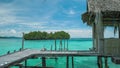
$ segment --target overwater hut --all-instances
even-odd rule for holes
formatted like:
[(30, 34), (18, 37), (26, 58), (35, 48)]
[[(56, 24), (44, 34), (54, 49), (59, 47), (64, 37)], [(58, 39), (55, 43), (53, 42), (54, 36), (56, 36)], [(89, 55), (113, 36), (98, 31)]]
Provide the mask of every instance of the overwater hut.
[[(120, 4), (120, 0), (88, 0), (87, 3), (87, 12), (85, 12), (82, 16), (82, 18), (83, 22), (90, 26), (92, 26), (93, 36), (93, 50), (94, 50), (100, 54), (102, 56), (111, 56), (115, 59), (112, 61), (116, 61), (120, 59)], [(106, 26), (111, 26), (116, 28), (114, 29), (118, 28), (118, 35), (119, 37), (117, 38), (105, 38), (104, 35), (104, 27), (108, 27)], [(119, 62), (114, 62), (116, 63), (120, 62), (118, 61)], [(118, 58), (115, 58), (116, 57)]]

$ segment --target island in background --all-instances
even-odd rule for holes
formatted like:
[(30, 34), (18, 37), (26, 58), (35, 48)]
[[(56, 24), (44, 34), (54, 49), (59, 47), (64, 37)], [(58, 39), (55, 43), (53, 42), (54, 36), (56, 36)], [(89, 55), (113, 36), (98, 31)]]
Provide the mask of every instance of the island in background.
[(45, 32), (37, 31), (32, 31), (34, 32), (30, 32), (26, 34), (24, 34), (24, 39), (27, 40), (47, 40), (60, 39), (70, 39), (70, 34), (64, 31), (53, 32), (55, 33), (51, 32), (50, 33), (43, 31)]

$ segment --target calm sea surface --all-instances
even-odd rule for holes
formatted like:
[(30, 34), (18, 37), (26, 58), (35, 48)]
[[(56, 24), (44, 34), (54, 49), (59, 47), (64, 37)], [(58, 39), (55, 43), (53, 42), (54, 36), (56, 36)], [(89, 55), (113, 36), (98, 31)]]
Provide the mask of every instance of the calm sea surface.
[[(22, 39), (18, 39), (12, 38), (14, 39), (0, 39), (0, 55), (3, 55), (7, 53), (7, 51), (13, 52), (15, 50), (19, 50), (21, 47), (22, 43)], [(90, 50), (88, 49), (92, 47), (92, 40), (87, 38), (86, 39), (82, 38), (73, 38), (75, 39), (70, 39), (69, 42), (69, 50)], [(25, 41), (25, 48), (35, 49), (39, 49), (39, 50), (43, 48), (47, 48), (45, 49), (50, 50), (52, 45), (53, 48), (52, 48), (54, 51), (54, 40), (28, 40), (30, 41)], [(97, 68), (96, 57), (74, 57), (74, 64), (75, 68)], [(66, 66), (66, 57), (58, 57), (57, 63), (54, 59), (47, 59), (47, 66), (52, 66), (56, 68), (65, 68)], [(41, 66), (41, 60), (40, 58), (38, 59), (33, 59), (35, 60), (29, 59), (27, 64), (30, 66), (34, 65), (32, 66), (36, 66), (35, 65)], [(111, 62), (110, 57), (108, 63), (110, 67), (111, 68), (120, 68), (120, 65), (117, 65)], [(57, 42), (57, 50), (59, 50), (60, 43), (58, 39)], [(71, 58), (70, 56), (69, 67), (71, 68)], [(17, 67), (10, 67), (13, 68), (19, 68)], [(63, 44), (64, 46), (64, 43)]]

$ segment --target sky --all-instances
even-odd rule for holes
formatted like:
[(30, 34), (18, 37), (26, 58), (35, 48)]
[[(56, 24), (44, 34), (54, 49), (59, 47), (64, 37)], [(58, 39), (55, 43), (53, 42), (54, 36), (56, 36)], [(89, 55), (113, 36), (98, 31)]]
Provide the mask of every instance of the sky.
[[(92, 31), (91, 27), (88, 26), (82, 22), (81, 15), (86, 12), (86, 0), (0, 0), (0, 36), (12, 36), (21, 37), (23, 32), (27, 33), (31, 31), (43, 31), (52, 32), (59, 31), (63, 30), (67, 32), (72, 36), (70, 37), (77, 38), (85, 38), (92, 37)], [(106, 32), (109, 33), (111, 32)]]

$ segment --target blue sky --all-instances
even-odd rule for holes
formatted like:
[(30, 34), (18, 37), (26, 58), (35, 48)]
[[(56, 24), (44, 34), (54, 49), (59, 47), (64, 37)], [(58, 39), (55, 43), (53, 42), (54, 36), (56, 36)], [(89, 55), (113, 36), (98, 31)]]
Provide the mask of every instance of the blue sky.
[(81, 19), (81, 13), (82, 15), (85, 11), (86, 13), (86, 0), (0, 0), (0, 36), (18, 36), (18, 37), (22, 36), (22, 32), (27, 32), (25, 33), (32, 31), (43, 31), (52, 32), (59, 31), (63, 30), (69, 33), (70, 33), (71, 37), (92, 37), (92, 29), (85, 24), (84, 25)]

